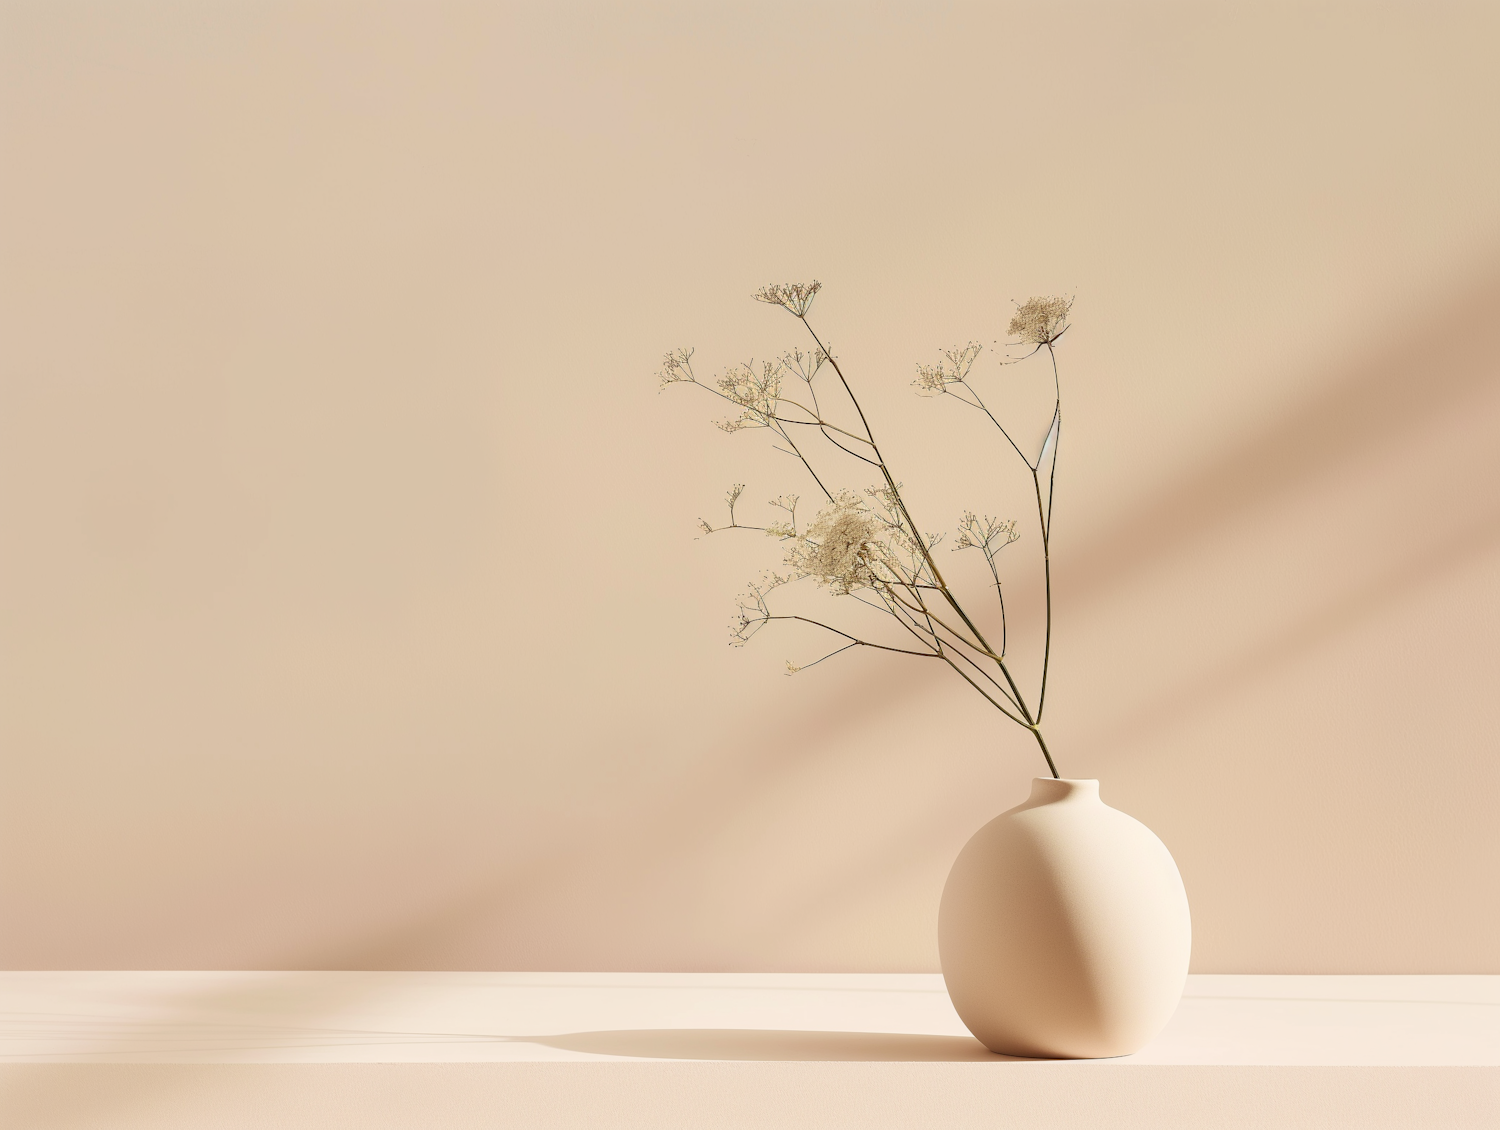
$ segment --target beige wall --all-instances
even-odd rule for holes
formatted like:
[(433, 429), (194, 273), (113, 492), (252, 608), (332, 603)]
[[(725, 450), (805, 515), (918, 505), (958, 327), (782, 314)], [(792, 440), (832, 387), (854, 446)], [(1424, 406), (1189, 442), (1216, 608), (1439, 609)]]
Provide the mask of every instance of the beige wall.
[[(1026, 482), (956, 406), (912, 397), (913, 365), (947, 344), (1001, 337), (1012, 297), (1074, 291), (1076, 327), (1062, 348), (1067, 416), (1059, 482), (1053, 742), (1066, 776), (1099, 776), (1106, 799), (1149, 823), (1176, 853), (1193, 902), (1199, 972), (1500, 972), (1497, 697), (1500, 657), (1500, 101), (1493, 6), (907, 5), (92, 4), (3, 4), (3, 293), (0, 965), (102, 967), (917, 970), (936, 968), (934, 913), (947, 864), (975, 827), (1022, 796), (1041, 764), (1031, 745), (937, 673), (858, 653), (787, 679), (782, 661), (817, 654), (793, 633), (731, 651), (723, 627), (739, 584), (778, 558), (767, 541), (692, 540), (730, 481), (747, 481), (746, 504), (806, 485), (754, 435), (721, 436), (707, 398), (656, 394), (652, 373), (667, 347), (694, 343), (705, 370), (796, 343), (791, 320), (746, 298), (761, 282), (820, 277), (817, 315), (860, 387), (928, 527), (947, 527), (966, 505), (1026, 521)], [(1031, 536), (1014, 546), (1013, 606), (1035, 594)]]

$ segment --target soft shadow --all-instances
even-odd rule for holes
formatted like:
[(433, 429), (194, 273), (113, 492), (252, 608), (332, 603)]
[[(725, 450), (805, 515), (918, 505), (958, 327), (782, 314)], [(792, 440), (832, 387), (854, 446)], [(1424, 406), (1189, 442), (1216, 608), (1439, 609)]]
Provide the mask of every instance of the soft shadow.
[(528, 1037), (524, 1041), (576, 1052), (655, 1059), (778, 1061), (1030, 1062), (1023, 1059), (992, 1053), (974, 1037), (892, 1033), (757, 1030), (751, 1029), (662, 1029), (602, 1031)]
[(1344, 593), (1217, 665), (1205, 667), (1119, 719), (1110, 735), (1114, 742), (1134, 743), (1143, 741), (1166, 718), (1185, 718), (1247, 685), (1247, 681), (1279, 664), (1287, 664), (1360, 623), (1409, 592), (1440, 579), (1446, 573), (1468, 565), (1500, 541), (1500, 506), (1478, 516), (1472, 526), (1437, 544), (1408, 564)]
[[(1183, 472), (1173, 485), (1085, 540), (1060, 564), (1056, 584), (1067, 600), (1084, 609), (1237, 515), (1302, 489), (1309, 480), (1399, 442), (1419, 424), (1494, 381), (1500, 338), (1490, 313), (1500, 302), (1500, 270), (1491, 268), (1436, 295), (1401, 324), (1400, 330), (1307, 383), (1317, 391), (1286, 407), (1280, 416)], [(742, 803), (782, 787), (785, 774), (817, 751), (855, 715), (896, 708), (950, 676), (872, 660), (859, 679), (832, 685), (807, 714), (779, 713), (775, 725), (778, 733), (797, 733), (801, 740), (791, 743), (748, 726), (738, 741), (720, 748), (721, 760), (661, 800), (653, 812), (618, 816), (611, 828), (616, 854), (680, 851), (682, 843), (699, 843), (724, 819), (724, 807), (701, 802), (709, 790)], [(479, 969), (472, 936), (485, 934), (484, 950), (513, 952), (503, 912), (542, 892), (565, 888), (571, 876), (588, 870), (597, 860), (596, 840), (577, 840), (471, 886), (396, 924), (266, 964), (305, 969)], [(1288, 658), (1288, 649), (1304, 649), (1367, 614), (1406, 585), (1434, 574), (1446, 564), (1441, 550), (1404, 569), (1398, 569), (1285, 629), (1285, 636), (1244, 647), (1238, 655), (1111, 723), (1113, 743), (1151, 729), (1164, 714), (1235, 684), (1245, 673)], [(1447, 548), (1466, 558), (1492, 536), (1492, 523), (1482, 522), (1456, 534)], [(548, 968), (535, 948), (515, 964), (523, 968)]]

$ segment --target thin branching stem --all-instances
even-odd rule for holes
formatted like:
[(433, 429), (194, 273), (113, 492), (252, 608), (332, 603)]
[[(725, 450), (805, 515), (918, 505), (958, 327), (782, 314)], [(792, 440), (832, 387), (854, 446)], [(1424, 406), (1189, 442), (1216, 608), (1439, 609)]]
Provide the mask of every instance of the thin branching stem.
[(833, 493), (829, 491), (808, 460), (788, 434), (783, 431), (778, 430), (782, 438), (790, 447), (792, 452), (801, 462), (827, 499), (831, 501), (834, 497)]
[[(1041, 747), (1054, 777), (1058, 774), (1038, 729), (1039, 722), (1031, 713), (1020, 690), (1003, 658), (994, 652), (980, 631), (951, 592), (917, 525), (912, 518), (898, 487), (883, 458), (868, 421), (858, 400), (836, 360), (830, 354), (807, 319), (804, 312), (798, 316), (830, 363), (861, 421), (877, 459), (888, 490), (916, 544), (920, 548), (928, 568), (944, 599), (964, 623), (981, 646), (974, 650), (981, 650), (996, 662), (1010, 690), (1010, 696), (1023, 717), (1016, 719), (1006, 710), (1007, 715), (1031, 731)], [(955, 670), (964, 673), (949, 661)], [(952, 629), (942, 625), (951, 633)]]
[(945, 630), (955, 639), (988, 658), (997, 660), (1001, 657), (992, 651), (981, 641), (977, 643), (965, 638), (962, 633), (946, 622), (934, 612), (918, 597), (917, 603), (912, 603), (899, 596), (895, 596), (896, 600), (914, 612), (919, 612)]
[(1033, 479), (1036, 493), (1043, 545), (1046, 621), (1044, 651), (1038, 700), (1037, 721), (1041, 721), (1045, 702), (1050, 661), (1050, 646), (1052, 630), (1052, 595), (1050, 573), (1050, 543), (1052, 503), (1055, 496), (1055, 477), (1057, 461), (1057, 450), (1060, 444), (1060, 387), (1055, 350), (1049, 342), (1047, 347), (1053, 364), (1056, 396), (1053, 418), (1049, 431), (1051, 451), (1047, 504), (1043, 511), (1038, 470), (1033, 470)]
[(781, 620), (792, 620), (804, 622), (824, 629), (851, 641), (855, 644), (891, 652), (921, 657), (937, 657), (935, 652), (921, 652), (887, 646), (858, 638), (820, 621), (798, 615), (768, 615), (761, 618), (766, 622)]
[[(814, 661), (797, 667), (796, 671), (800, 672), (818, 664), (826, 660), (860, 645), (858, 642), (852, 642), (836, 649)], [(790, 667), (788, 673), (791, 673)]]
[[(912, 518), (898, 487), (885, 462), (863, 410), (835, 358), (831, 356), (804, 314), (798, 316), (834, 369), (864, 428), (888, 489), (915, 543), (920, 549), (929, 570), (941, 594), (978, 640), (985, 651), (994, 654), (985, 640), (983, 634), (973, 622), (950, 591), (917, 525)], [(1028, 722), (1033, 721), (1025, 706), (1021, 705), (1021, 709)], [(1019, 701), (1024, 702), (1007, 674), (1007, 678)]]
[(804, 421), (788, 420), (782, 418), (778, 415), (774, 417), (783, 422), (801, 424), (818, 427), (836, 432), (847, 437), (852, 440), (870, 445), (870, 441), (829, 423), (819, 412), (809, 408), (789, 398), (778, 396), (778, 401), (790, 404), (798, 409), (807, 413), (812, 419)]
[(1051, 609), (1050, 559), (1049, 538), (1045, 513), (1043, 509), (1038, 475), (1034, 470), (1032, 475), (1036, 493), (1044, 557), (1044, 576), (1046, 619), (1044, 650), (1036, 720), (1040, 722), (1045, 702), (1047, 673), (1050, 657), (1050, 646), (1052, 617)]
[[(1013, 714), (993, 698), (944, 652), (941, 656), (955, 672), (1005, 716), (1020, 725), (1026, 726), (1025, 722)], [(1035, 728), (1027, 726), (1035, 734)], [(1053, 775), (1057, 776), (1054, 768)], [(1049, 768), (1051, 763), (1049, 758)]]
[(987, 407), (978, 393), (963, 381), (963, 387), (975, 400), (970, 401), (949, 389), (949, 395), (953, 395), (959, 402), (982, 411), (1000, 432), (1022, 460), (1030, 467), (1033, 465), (1006, 429)]
[[(1003, 696), (1015, 706), (1019, 707), (1011, 697), (1009, 693), (988, 671), (961, 649), (951, 649), (951, 654), (956, 655), (972, 667), (976, 672), (996, 689)], [(1023, 721), (1018, 717), (1017, 721), (1024, 725)]]

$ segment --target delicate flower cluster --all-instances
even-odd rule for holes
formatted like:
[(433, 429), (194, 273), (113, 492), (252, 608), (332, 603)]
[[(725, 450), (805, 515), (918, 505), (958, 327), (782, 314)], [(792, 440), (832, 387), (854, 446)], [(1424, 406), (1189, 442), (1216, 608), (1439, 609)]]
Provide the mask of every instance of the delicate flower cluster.
[(948, 391), (948, 385), (964, 383), (982, 347), (978, 342), (971, 342), (963, 347), (943, 351), (943, 360), (935, 365), (917, 364), (918, 377), (911, 383), (921, 395), (940, 395)]
[(828, 355), (823, 349), (819, 348), (806, 355), (799, 348), (783, 354), (778, 360), (782, 369), (793, 374), (809, 385), (818, 371), (828, 359)]
[(698, 527), (706, 535), (729, 529), (759, 530), (783, 540), (797, 536), (796, 521), (796, 508), (799, 498), (795, 495), (784, 495), (769, 501), (769, 505), (787, 512), (787, 519), (774, 522), (765, 527), (749, 526), (738, 523), (735, 513), (735, 507), (745, 488), (745, 483), (735, 483), (726, 491), (725, 502), (729, 517), (728, 525), (716, 527), (706, 520), (698, 519)]
[(788, 550), (785, 561), (797, 577), (812, 577), (838, 594), (845, 595), (859, 588), (871, 587), (884, 578), (889, 550), (882, 540), (887, 528), (881, 516), (872, 512), (860, 496), (845, 489), (835, 496), (831, 504), (819, 512), (804, 534), (798, 536)]
[(779, 364), (764, 361), (758, 374), (751, 362), (727, 370), (716, 382), (717, 388), (725, 398), (741, 406), (743, 410), (739, 416), (716, 422), (716, 426), (729, 434), (750, 427), (769, 427), (776, 414), (776, 404), (780, 397), (781, 369)]
[(793, 579), (812, 578), (838, 595), (847, 595), (859, 589), (904, 586), (927, 574), (926, 553), (941, 540), (940, 534), (921, 539), (908, 530), (899, 510), (897, 493), (889, 487), (867, 488), (862, 495), (850, 490), (840, 491), (801, 534), (793, 533), (794, 541), (786, 553), (785, 564), (791, 569)]
[(987, 516), (981, 518), (972, 511), (965, 511), (958, 527), (958, 535), (953, 552), (974, 548), (982, 549), (991, 560), (999, 550), (1019, 539), (1020, 535), (1016, 528), (1017, 523), (1014, 519), (1003, 521)]
[(790, 582), (794, 578), (777, 574), (773, 571), (766, 571), (758, 582), (747, 583), (746, 591), (737, 598), (735, 613), (730, 622), (731, 646), (743, 646), (772, 617), (766, 598), (768, 593)]
[(770, 304), (782, 306), (800, 318), (805, 316), (814, 298), (821, 288), (821, 284), (815, 280), (807, 284), (773, 284), (761, 287), (753, 296), (756, 300)]
[(1017, 309), (1008, 327), (1008, 333), (1024, 342), (1029, 342), (1038, 345), (1049, 345), (1060, 337), (1068, 327), (1067, 319), (1073, 300), (1054, 296), (1050, 297), (1032, 297)]
[(683, 382), (696, 383), (696, 378), (692, 371), (690, 361), (695, 351), (689, 347), (672, 351), (665, 355), (662, 369), (658, 372), (659, 388), (664, 388), (668, 385)]
[(766, 527), (767, 534), (784, 540), (797, 537), (798, 533), (796, 527), (796, 508), (800, 496), (789, 494), (770, 500), (769, 504), (787, 512), (788, 519), (775, 521)]

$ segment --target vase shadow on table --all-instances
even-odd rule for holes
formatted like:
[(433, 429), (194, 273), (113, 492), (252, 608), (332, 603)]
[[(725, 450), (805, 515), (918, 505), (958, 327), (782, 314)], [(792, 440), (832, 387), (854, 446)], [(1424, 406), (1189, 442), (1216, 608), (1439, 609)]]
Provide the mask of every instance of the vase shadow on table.
[(981, 1061), (1000, 1063), (1029, 1061), (993, 1053), (971, 1036), (890, 1033), (737, 1029), (653, 1029), (582, 1032), (527, 1038), (531, 1042), (569, 1051), (626, 1057), (673, 1060), (814, 1061), (930, 1061), (948, 1062)]

